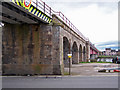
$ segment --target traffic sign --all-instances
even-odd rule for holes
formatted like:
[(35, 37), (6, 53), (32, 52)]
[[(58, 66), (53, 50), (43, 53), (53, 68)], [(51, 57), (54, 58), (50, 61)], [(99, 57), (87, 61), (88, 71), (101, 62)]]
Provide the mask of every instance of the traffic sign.
[(68, 58), (71, 58), (72, 56), (72, 54), (68, 54)]
[(24, 3), (25, 7), (29, 7), (31, 3), (31, 0), (24, 0)]

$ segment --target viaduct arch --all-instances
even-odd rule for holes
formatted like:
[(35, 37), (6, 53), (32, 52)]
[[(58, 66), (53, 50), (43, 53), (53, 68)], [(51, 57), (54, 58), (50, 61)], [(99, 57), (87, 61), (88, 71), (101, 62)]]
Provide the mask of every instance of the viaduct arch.
[[(26, 12), (22, 13), (21, 8), (20, 11), (19, 15), (23, 14), (25, 20), (29, 20), (25, 22), (33, 21), (33, 23), (23, 23), (20, 21), (18, 16), (18, 22), (21, 24), (11, 23), (3, 23), (5, 24), (2, 28), (2, 54), (3, 66), (2, 64), (3, 71), (3, 75), (6, 74), (20, 75), (33, 74), (33, 75), (37, 74), (39, 75), (40, 74), (44, 75), (46, 74), (48, 75), (53, 74), (57, 75), (59, 74), (63, 74), (63, 69), (68, 66), (68, 59), (67, 55), (70, 48), (70, 52), (74, 54), (73, 55), (71, 61), (71, 65), (74, 64), (76, 64), (82, 61), (86, 61), (90, 58), (88, 57), (86, 58), (86, 54), (89, 56), (89, 53), (88, 53), (85, 53), (89, 51), (86, 39), (77, 33), (77, 31), (73, 30), (56, 16), (54, 15), (52, 15), (52, 21), (54, 22), (49, 21), (47, 24), (44, 22), (39, 18), (27, 13), (27, 16), (24, 16), (25, 13), (26, 15)], [(14, 9), (14, 13), (16, 13), (16, 11), (18, 7), (15, 7)], [(44, 16), (44, 19), (47, 20), (47, 17)], [(33, 18), (28, 18), (31, 16), (33, 16)], [(8, 6), (7, 9), (9, 9)], [(11, 19), (13, 18), (8, 18)]]
[(75, 64), (79, 63), (78, 58), (78, 47), (76, 42), (74, 42), (72, 46), (72, 64)]

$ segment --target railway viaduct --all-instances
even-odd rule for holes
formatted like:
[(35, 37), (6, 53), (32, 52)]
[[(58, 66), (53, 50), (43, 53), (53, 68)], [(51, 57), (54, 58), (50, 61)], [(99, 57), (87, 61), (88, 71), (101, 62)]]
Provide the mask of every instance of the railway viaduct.
[(67, 54), (72, 53), (72, 57), (70, 60), (70, 64), (77, 64), (81, 62), (87, 62), (90, 58), (90, 49), (91, 49), (97, 52), (96, 49), (93, 49), (92, 45), (89, 40), (85, 37), (84, 36), (61, 12), (56, 12), (53, 10), (44, 2), (40, 0), (24, 0), (23, 2), (20, 0), (12, 0), (9, 2), (4, 1), (0, 3), (0, 7), (2, 8), (1, 13), (2, 28), (2, 74), (5, 75), (24, 75), (28, 74), (35, 75), (41, 75), (39, 74), (46, 75), (46, 74), (53, 75), (60, 75), (64, 73), (64, 67), (68, 67), (69, 65), (69, 60)]

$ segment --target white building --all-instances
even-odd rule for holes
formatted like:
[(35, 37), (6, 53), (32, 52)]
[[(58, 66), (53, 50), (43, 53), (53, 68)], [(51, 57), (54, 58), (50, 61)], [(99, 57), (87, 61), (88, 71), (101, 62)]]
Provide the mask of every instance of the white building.
[(111, 50), (111, 55), (117, 55), (117, 54), (116, 50)]
[(106, 51), (105, 50), (106, 55), (111, 55), (111, 48), (107, 48), (105, 49)]
[(103, 55), (109, 56), (112, 55), (110, 56), (117, 55), (117, 51), (115, 50), (111, 50), (111, 48), (106, 48), (105, 51), (102, 52), (102, 56)]

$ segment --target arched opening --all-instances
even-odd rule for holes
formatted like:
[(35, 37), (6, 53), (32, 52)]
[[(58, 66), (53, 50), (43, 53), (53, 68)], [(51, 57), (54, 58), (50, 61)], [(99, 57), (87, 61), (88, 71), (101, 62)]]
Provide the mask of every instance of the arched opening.
[(68, 37), (63, 37), (63, 57), (64, 63), (64, 67), (68, 67), (69, 65), (69, 60), (67, 54), (69, 54), (69, 48), (70, 48), (68, 39), (66, 38)]
[(82, 47), (80, 43), (79, 52), (79, 62), (82, 62)]
[(84, 45), (83, 52), (83, 60), (85, 63), (86, 59), (86, 49)]
[(76, 42), (74, 42), (72, 48), (72, 64), (78, 64), (79, 63), (78, 56), (78, 48)]

